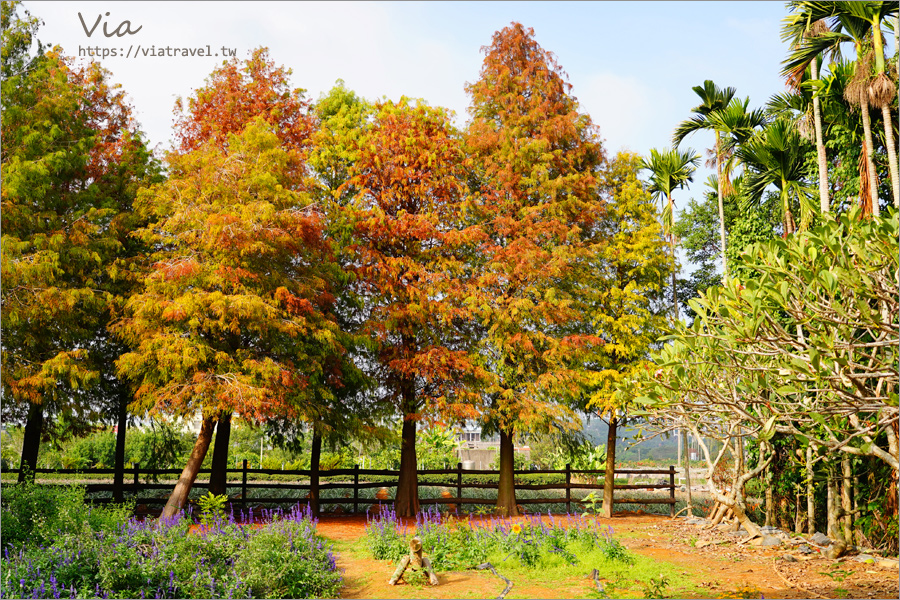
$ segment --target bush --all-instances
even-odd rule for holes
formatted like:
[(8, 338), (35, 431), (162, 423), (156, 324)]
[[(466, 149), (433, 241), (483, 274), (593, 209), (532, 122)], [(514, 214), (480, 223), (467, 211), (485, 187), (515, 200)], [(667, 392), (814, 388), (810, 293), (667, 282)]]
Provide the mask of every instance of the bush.
[(7, 548), (2, 565), (0, 596), (9, 598), (92, 597), (134, 598), (145, 597), (170, 598), (218, 598), (233, 597), (296, 598), (337, 597), (342, 581), (332, 554), (315, 534), (315, 525), (306, 512), (297, 509), (287, 514), (280, 512), (269, 515), (276, 518), (261, 528), (242, 527), (232, 521), (221, 521), (190, 534), (191, 520), (180, 517), (170, 521), (122, 521), (116, 530), (66, 532), (56, 537), (52, 547), (29, 543), (12, 552)]
[(0, 513), (0, 528), (3, 534), (3, 545), (18, 547), (26, 543), (41, 545), (54, 540), (60, 535), (96, 531), (111, 531), (122, 525), (133, 511), (133, 504), (109, 507), (96, 507), (85, 504), (85, 488), (78, 486), (47, 486), (24, 482), (4, 488)]
[(334, 598), (338, 596), (342, 583), (342, 577), (336, 566), (335, 559), (330, 550), (326, 550), (323, 542), (315, 533), (315, 525), (307, 518), (294, 512), (295, 518), (278, 520), (251, 534), (245, 546), (236, 556), (234, 562), (238, 567), (239, 578), (248, 586), (253, 597), (276, 598)]
[(580, 562), (579, 556), (598, 548), (604, 560), (633, 565), (634, 559), (621, 543), (612, 538), (612, 528), (601, 528), (593, 521), (575, 517), (568, 527), (545, 523), (540, 516), (532, 515), (523, 522), (495, 519), (483, 526), (467, 524), (443, 523), (439, 513), (430, 511), (417, 515), (415, 530), (403, 526), (392, 512), (386, 512), (372, 520), (366, 528), (367, 542), (374, 558), (397, 561), (409, 551), (408, 541), (414, 534), (420, 538), (424, 552), (429, 556), (436, 571), (455, 571), (469, 569), (486, 561), (490, 554), (499, 552), (508, 558), (515, 557), (522, 566), (535, 569), (551, 555), (562, 557), (565, 562), (574, 565)]

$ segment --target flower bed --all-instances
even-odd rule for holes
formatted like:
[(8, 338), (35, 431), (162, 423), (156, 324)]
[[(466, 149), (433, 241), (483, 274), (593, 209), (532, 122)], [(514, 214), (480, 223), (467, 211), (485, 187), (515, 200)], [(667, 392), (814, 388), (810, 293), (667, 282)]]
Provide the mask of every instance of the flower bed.
[[(315, 532), (315, 522), (305, 510), (298, 507), (289, 512), (273, 511), (261, 526), (240, 525), (232, 519), (216, 520), (212, 526), (203, 526), (190, 534), (194, 521), (183, 516), (170, 520), (125, 520), (95, 519), (101, 526), (95, 527), (87, 519), (57, 518), (48, 520), (56, 529), (23, 543), (4, 543), (0, 596), (8, 598), (300, 598), (337, 597), (343, 579), (336, 567), (334, 556)], [(23, 521), (14, 511), (31, 504), (8, 505), (4, 497), (3, 524)], [(74, 492), (57, 509), (68, 514), (74, 505)], [(81, 492), (81, 513), (88, 513)], [(33, 493), (45, 493), (35, 485)], [(104, 509), (94, 509), (91, 513), (100, 514)]]
[(620, 542), (614, 538), (612, 528), (599, 526), (595, 521), (584, 517), (570, 516), (563, 520), (549, 515), (549, 522), (540, 515), (533, 514), (521, 520), (495, 518), (477, 525), (451, 519), (445, 521), (437, 511), (419, 513), (414, 528), (403, 525), (390, 510), (369, 521), (366, 529), (368, 546), (374, 558), (396, 561), (409, 552), (409, 539), (416, 534), (422, 542), (424, 552), (430, 557), (436, 571), (452, 571), (470, 569), (489, 560), (514, 561), (522, 566), (533, 568), (547, 562), (562, 562), (572, 565), (580, 564), (582, 557), (596, 558), (598, 554), (607, 560), (628, 564), (634, 563), (634, 559)]

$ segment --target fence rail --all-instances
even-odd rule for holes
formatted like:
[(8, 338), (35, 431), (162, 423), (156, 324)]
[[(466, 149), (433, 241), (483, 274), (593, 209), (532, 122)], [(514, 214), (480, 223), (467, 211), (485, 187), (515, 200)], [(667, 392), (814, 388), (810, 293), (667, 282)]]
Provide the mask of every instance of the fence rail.
[[(361, 469), (357, 466), (351, 469), (303, 470), (250, 469), (245, 459), (242, 468), (226, 469), (227, 475), (239, 474), (241, 479), (227, 477), (226, 488), (240, 487), (240, 497), (231, 501), (243, 508), (252, 503), (281, 504), (299, 502), (297, 497), (248, 498), (248, 490), (308, 490), (318, 496), (318, 504), (352, 504), (354, 513), (358, 513), (360, 505), (392, 504), (394, 499), (362, 498), (358, 495), (361, 489), (397, 487), (398, 470)], [(604, 470), (573, 470), (569, 464), (564, 470), (515, 470), (514, 475), (544, 474), (564, 475), (565, 483), (533, 484), (515, 484), (516, 490), (556, 490), (565, 492), (563, 497), (516, 499), (517, 505), (566, 503), (566, 511), (571, 512), (572, 503), (583, 504), (583, 500), (572, 497), (571, 490), (604, 490), (603, 483), (574, 483), (572, 476), (605, 475)], [(462, 468), (462, 462), (454, 469), (426, 469), (417, 471), (418, 475), (441, 475), (454, 476), (452, 481), (419, 483), (420, 487), (442, 487), (455, 490), (455, 497), (421, 498), (420, 505), (451, 504), (455, 505), (472, 504), (492, 505), (495, 500), (463, 497), (463, 489), (498, 489), (499, 483), (463, 482), (463, 475), (500, 475), (498, 470), (471, 470)], [(613, 504), (669, 504), (671, 516), (675, 515), (675, 467), (670, 465), (668, 469), (615, 469), (615, 475), (668, 475), (668, 483), (628, 484), (614, 484), (614, 490), (669, 489), (668, 498), (639, 498), (613, 497)], [(173, 484), (146, 481), (147, 476), (181, 475), (182, 469), (147, 469), (136, 466), (124, 469), (126, 480), (130, 478), (131, 483), (123, 483), (122, 490), (137, 495), (143, 491), (172, 489)], [(33, 474), (78, 475), (115, 475), (115, 469), (53, 469), (37, 468)], [(253, 475), (277, 475), (309, 479), (306, 483), (284, 482), (249, 482)], [(317, 492), (334, 489), (352, 490), (352, 497), (336, 498), (322, 498)], [(112, 492), (115, 486), (109, 482), (85, 485), (87, 493)], [(138, 504), (165, 504), (165, 498), (139, 497), (134, 500)], [(321, 478), (351, 477), (353, 481), (320, 483)], [(378, 481), (360, 480), (361, 476), (389, 477), (394, 480)], [(193, 487), (203, 489), (210, 487), (207, 481), (195, 481)], [(198, 474), (210, 474), (212, 469), (200, 469)], [(19, 473), (19, 469), (7, 469), (6, 473)], [(99, 498), (96, 502), (110, 502), (109, 498)], [(145, 481), (139, 480), (143, 474)]]

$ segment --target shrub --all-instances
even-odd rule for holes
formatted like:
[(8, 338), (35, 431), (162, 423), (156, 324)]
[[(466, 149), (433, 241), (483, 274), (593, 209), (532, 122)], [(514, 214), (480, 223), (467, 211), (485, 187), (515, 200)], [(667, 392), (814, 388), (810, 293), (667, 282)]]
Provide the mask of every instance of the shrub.
[(429, 556), (436, 571), (455, 571), (469, 569), (486, 561), (492, 552), (502, 552), (506, 559), (515, 558), (523, 567), (536, 568), (549, 556), (555, 555), (572, 565), (578, 564), (580, 554), (599, 547), (604, 560), (633, 564), (634, 559), (623, 545), (612, 537), (612, 528), (601, 529), (595, 522), (582, 518), (573, 518), (567, 528), (554, 522), (548, 525), (539, 515), (532, 515), (523, 522), (494, 518), (485, 525), (457, 524), (452, 518), (447, 522), (442, 522), (440, 514), (433, 512), (419, 513), (414, 531), (403, 526), (392, 512), (386, 512), (370, 521), (367, 527), (367, 541), (374, 558), (398, 560), (408, 552), (408, 540), (415, 534), (421, 539), (424, 552)]
[(52, 547), (28, 542), (18, 548), (7, 546), (3, 557), (0, 596), (10, 598), (106, 597), (127, 598), (155, 597), (159, 598), (292, 597), (337, 597), (342, 582), (333, 557), (315, 533), (315, 522), (299, 508), (289, 513), (270, 513), (271, 522), (258, 529), (240, 526), (230, 519), (190, 534), (191, 521), (182, 516), (170, 521), (119, 521), (117, 529), (95, 530), (88, 528), (64, 531), (54, 538)]
[(239, 577), (248, 587), (253, 597), (276, 598), (334, 598), (338, 596), (342, 583), (342, 577), (336, 566), (334, 555), (324, 547), (324, 542), (315, 535), (315, 525), (307, 518), (300, 517), (275, 521), (269, 525), (251, 534), (245, 546), (235, 557)]
[(24, 482), (4, 488), (0, 513), (0, 525), (3, 535), (3, 545), (18, 547), (26, 543), (41, 545), (56, 539), (59, 535), (89, 531), (111, 531), (124, 523), (133, 510), (133, 504), (100, 508), (85, 504), (85, 488), (80, 486), (51, 486)]

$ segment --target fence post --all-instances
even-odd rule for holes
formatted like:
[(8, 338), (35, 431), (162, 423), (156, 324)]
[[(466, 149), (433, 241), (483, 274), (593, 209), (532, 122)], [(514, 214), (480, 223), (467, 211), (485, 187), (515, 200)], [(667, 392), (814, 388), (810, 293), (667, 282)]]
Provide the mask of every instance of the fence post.
[(462, 462), (458, 462), (457, 469), (457, 512), (459, 515), (462, 503)]
[(134, 478), (133, 480), (135, 497), (139, 492), (139, 463), (133, 462), (134, 470)]
[(358, 511), (359, 495), (359, 466), (357, 463), (354, 467), (354, 475), (353, 498), (353, 512), (355, 515)]
[(672, 501), (670, 504), (670, 516), (674, 518), (676, 513), (675, 506), (675, 467), (671, 465), (669, 467), (669, 480), (670, 498)]
[(242, 482), (241, 491), (241, 495), (242, 509), (246, 512), (247, 504), (247, 478), (248, 460), (244, 458), (243, 463)]
[(566, 465), (565, 479), (566, 493), (566, 505), (567, 513), (571, 514), (571, 490), (570, 486), (571, 482), (571, 466), (568, 462)]

